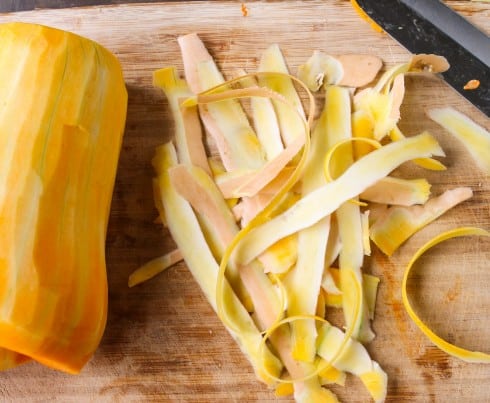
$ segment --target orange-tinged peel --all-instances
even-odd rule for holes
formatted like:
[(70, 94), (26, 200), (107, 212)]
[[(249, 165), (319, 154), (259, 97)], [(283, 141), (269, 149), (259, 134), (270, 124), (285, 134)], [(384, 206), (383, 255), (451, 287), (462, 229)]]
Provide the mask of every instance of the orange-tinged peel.
[(359, 15), (364, 20), (369, 23), (369, 24), (375, 31), (379, 33), (383, 33), (385, 32), (381, 26), (380, 26), (375, 22), (369, 16), (359, 5), (356, 0), (350, 0), (352, 5), (354, 9)]

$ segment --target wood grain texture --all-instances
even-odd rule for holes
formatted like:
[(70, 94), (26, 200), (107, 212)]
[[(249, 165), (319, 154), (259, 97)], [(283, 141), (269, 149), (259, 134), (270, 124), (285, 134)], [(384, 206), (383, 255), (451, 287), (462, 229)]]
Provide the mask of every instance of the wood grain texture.
[[(242, 16), (239, 2), (172, 2), (157, 4), (139, 4), (25, 12), (0, 16), (0, 22), (19, 20), (41, 23), (69, 30), (96, 40), (114, 52), (122, 62), (129, 93), (128, 118), (113, 200), (107, 243), (109, 290), (109, 317), (105, 335), (97, 353), (79, 376), (70, 376), (30, 363), (0, 374), (0, 401), (118, 402), (229, 402), (240, 401), (257, 402), (292, 401), (288, 398), (277, 398), (255, 379), (251, 368), (214, 314), (183, 264), (177, 265), (146, 284), (130, 290), (126, 285), (129, 274), (138, 266), (172, 248), (173, 242), (168, 233), (154, 222), (157, 213), (153, 205), (151, 182), (153, 174), (150, 163), (155, 147), (171, 138), (173, 125), (165, 99), (151, 84), (153, 70), (170, 65), (182, 68), (176, 37), (191, 32), (199, 33), (222, 69), (228, 77), (236, 66), (253, 71), (261, 51), (272, 42), (281, 46), (292, 72), (318, 48), (332, 54), (367, 53), (382, 56), (387, 66), (406, 60), (407, 52), (387, 36), (375, 32), (357, 17), (347, 0), (329, 1), (247, 2), (249, 17)], [(389, 402), (417, 402), (490, 401), (490, 366), (465, 364), (440, 352), (431, 345), (411, 322), (403, 310), (400, 287), (403, 269), (412, 253), (427, 239), (441, 230), (463, 225), (476, 225), (490, 229), (490, 179), (481, 174), (461, 146), (424, 115), (427, 108), (450, 105), (467, 114), (488, 129), (489, 120), (436, 77), (411, 76), (407, 78), (407, 96), (402, 111), (402, 129), (409, 135), (428, 129), (437, 137), (447, 154), (445, 161), (449, 169), (442, 173), (427, 173), (407, 163), (398, 173), (415, 177), (425, 174), (433, 184), (433, 195), (453, 186), (471, 185), (475, 193), (474, 198), (453, 210), (412, 238), (390, 260), (375, 251), (366, 263), (366, 271), (381, 276), (381, 282), (374, 325), (377, 337), (367, 348), (389, 375)], [(490, 240), (465, 239), (456, 241), (437, 249), (416, 269), (410, 285), (422, 316), (432, 324), (442, 336), (471, 348), (490, 351), (490, 269)], [(490, 30), (490, 7), (482, 3), (451, 0), (451, 4), (483, 29)], [(333, 387), (343, 402), (365, 402), (370, 400), (359, 381), (349, 377), (345, 388)]]
[(31, 10), (49, 8), (59, 8), (82, 7), (92, 6), (109, 5), (133, 3), (156, 3), (161, 0), (0, 0), (0, 12), (10, 12)]

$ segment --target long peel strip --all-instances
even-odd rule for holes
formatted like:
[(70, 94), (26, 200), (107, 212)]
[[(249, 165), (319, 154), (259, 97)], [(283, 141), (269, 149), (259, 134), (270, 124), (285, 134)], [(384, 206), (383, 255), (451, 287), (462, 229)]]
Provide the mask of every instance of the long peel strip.
[[(288, 301), (287, 312), (289, 316), (316, 314), (320, 316), (325, 316), (318, 313), (317, 307), (323, 305), (318, 300), (321, 287), (321, 281), (325, 265), (324, 261), (329, 237), (331, 217), (327, 216), (314, 225), (304, 229), (295, 234), (295, 240), (297, 247), (297, 257), (296, 262), (285, 277), (285, 283), (288, 294)], [(329, 108), (324, 107), (311, 135), (311, 151), (308, 158), (301, 183), (301, 195), (305, 195), (325, 184), (325, 179), (322, 174), (324, 151), (328, 146), (327, 128), (329, 124)], [(291, 324), (291, 334), (292, 354), (294, 358), (300, 361), (313, 363), (316, 355), (316, 346), (317, 330), (315, 321), (296, 321)], [(332, 103), (325, 103), (326, 106)]]
[(412, 307), (408, 298), (407, 285), (408, 278), (412, 268), (421, 255), (434, 246), (442, 242), (453, 238), (465, 236), (481, 236), (490, 237), (490, 233), (482, 228), (472, 227), (460, 227), (442, 233), (431, 239), (414, 254), (405, 270), (402, 285), (402, 299), (405, 308), (410, 317), (419, 329), (439, 348), (443, 351), (452, 356), (467, 362), (478, 363), (490, 363), (490, 354), (476, 351), (471, 351), (457, 346), (450, 343), (438, 336), (421, 320)]
[(198, 110), (194, 108), (180, 109), (180, 100), (188, 98), (192, 93), (185, 80), (179, 79), (176, 67), (169, 67), (157, 70), (153, 74), (153, 85), (161, 89), (167, 98), (174, 121), (175, 126), (174, 135), (179, 162), (184, 163), (191, 163), (200, 166), (209, 173), (209, 168), (206, 157), (204, 146), (201, 140), (202, 135), (198, 115)]
[(128, 287), (133, 287), (142, 283), (154, 277), (165, 270), (177, 263), (183, 260), (183, 256), (179, 249), (176, 249), (169, 252), (164, 255), (151, 260), (138, 268), (129, 276), (128, 283)]
[[(353, 338), (365, 341), (372, 339), (375, 335), (369, 328), (368, 312), (364, 303), (360, 307), (362, 313), (358, 318), (358, 323), (352, 325), (351, 318), (351, 305), (353, 301), (351, 293), (350, 277), (345, 275), (346, 268), (354, 271), (358, 277), (358, 281), (362, 283), (361, 268), (363, 264), (364, 251), (362, 235), (360, 206), (355, 203), (342, 203), (335, 212), (337, 220), (342, 248), (339, 254), (339, 261), (341, 285), (344, 291), (342, 301), (344, 319), (347, 326), (354, 326)], [(354, 161), (352, 148), (351, 99), (348, 89), (335, 86), (328, 86), (325, 93), (325, 102), (327, 115), (326, 135), (329, 149), (344, 141), (347, 146), (335, 149), (339, 152), (339, 157), (335, 161), (333, 173), (337, 176), (346, 170)], [(357, 203), (358, 198), (350, 199)], [(364, 302), (364, 296), (360, 300)]]
[[(225, 326), (232, 330), (236, 328), (236, 325), (228, 315), (225, 308), (223, 297), (225, 274), (227, 266), (232, 254), (242, 238), (254, 228), (268, 220), (270, 215), (279, 204), (288, 191), (290, 190), (300, 177), (304, 167), (310, 144), (310, 139), (309, 134), (315, 112), (315, 101), (313, 96), (306, 86), (299, 80), (294, 77), (287, 74), (279, 73), (256, 73), (235, 78), (201, 93), (194, 97), (190, 98), (183, 103), (183, 106), (215, 102), (228, 98), (235, 98), (255, 96), (270, 97), (275, 96), (273, 91), (256, 88), (249, 89), (245, 88), (232, 89), (223, 91), (223, 88), (228, 88), (233, 84), (237, 83), (244, 78), (253, 76), (284, 75), (290, 78), (303, 88), (308, 96), (309, 100), (309, 108), (308, 117), (305, 119), (294, 106), (289, 104), (282, 96), (278, 95), (275, 99), (282, 102), (291, 107), (291, 109), (301, 121), (303, 125), (305, 136), (305, 140), (299, 161), (292, 173), (277, 193), (271, 200), (267, 206), (244, 227), (238, 233), (229, 244), (223, 254), (220, 264), (216, 285), (216, 310), (219, 317)], [(285, 298), (283, 300), (285, 304)]]
[(458, 111), (450, 107), (434, 109), (428, 111), (428, 116), (434, 121), (440, 125), (460, 141), (470, 154), (478, 166), (486, 175), (490, 175), (490, 132), (470, 119), (465, 115)]
[[(300, 114), (304, 115), (304, 113), (300, 98), (290, 78), (289, 72), (285, 60), (279, 47), (277, 44), (273, 44), (263, 51), (258, 70), (259, 72), (282, 73), (278, 75), (270, 74), (259, 76), (259, 84), (269, 88), (285, 97), (288, 100), (289, 104), (294, 106)], [(272, 99), (272, 103), (276, 112), (277, 119), (280, 129), (280, 134), (284, 144), (287, 145), (294, 140), (297, 136), (301, 136), (302, 127), (296, 119), (291, 119), (292, 115), (284, 103), (279, 103)]]
[[(336, 210), (342, 203), (358, 195), (368, 187), (387, 175), (402, 163), (415, 158), (436, 155), (442, 156), (444, 153), (435, 139), (427, 133), (425, 133), (394, 143), (389, 144), (363, 157), (348, 168), (339, 178), (308, 194), (283, 213), (265, 223), (263, 219), (258, 220), (240, 236), (241, 243), (237, 259), (246, 264), (278, 240), (309, 226)], [(258, 227), (259, 222), (263, 225)]]
[[(169, 231), (179, 248), (191, 273), (200, 286), (206, 298), (214, 310), (217, 311), (215, 296), (216, 280), (219, 272), (219, 268), (203, 234), (196, 216), (189, 203), (182, 198), (173, 187), (167, 170), (178, 163), (175, 149), (170, 142), (158, 148), (153, 164), (157, 173), (162, 199), (167, 217)], [(277, 358), (268, 350), (258, 350), (258, 343), (261, 338), (259, 331), (241, 302), (231, 288), (226, 279), (222, 279), (222, 298), (226, 299), (229, 309), (233, 309), (234, 317), (238, 320), (235, 324), (236, 332), (228, 329), (250, 361), (259, 379), (269, 384), (271, 380), (261, 370), (266, 359), (268, 372), (281, 370), (281, 365)]]

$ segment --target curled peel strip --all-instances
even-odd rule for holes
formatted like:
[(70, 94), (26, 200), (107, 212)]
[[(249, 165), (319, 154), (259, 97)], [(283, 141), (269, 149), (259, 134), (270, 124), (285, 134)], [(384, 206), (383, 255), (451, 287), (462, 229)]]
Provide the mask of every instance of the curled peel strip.
[(381, 143), (376, 140), (368, 138), (362, 137), (353, 137), (338, 142), (332, 147), (328, 151), (325, 157), (324, 162), (324, 175), (327, 182), (332, 182), (334, 179), (330, 172), (330, 164), (334, 154), (342, 146), (347, 143), (359, 142), (363, 142), (369, 144), (375, 148), (378, 149), (382, 147)]
[[(232, 255), (239, 243), (248, 232), (268, 220), (270, 216), (286, 194), (299, 179), (303, 171), (310, 145), (310, 130), (315, 114), (315, 100), (308, 88), (298, 79), (288, 74), (260, 72), (245, 75), (235, 78), (201, 93), (184, 101), (182, 106), (192, 106), (198, 104), (204, 104), (221, 101), (227, 99), (234, 99), (254, 97), (270, 98), (290, 106), (292, 111), (303, 122), (305, 141), (300, 154), (300, 158), (291, 175), (267, 206), (243, 228), (237, 234), (227, 247), (222, 256), (217, 277), (216, 290), (216, 299), (217, 313), (223, 324), (231, 330), (239, 334), (240, 330), (228, 313), (224, 304), (224, 294), (225, 272)], [(306, 120), (293, 105), (292, 105), (280, 94), (266, 87), (254, 87), (233, 89), (229, 87), (251, 77), (259, 76), (281, 76), (288, 77), (304, 89), (309, 98), (309, 108)], [(283, 306), (281, 312), (285, 310), (286, 299), (283, 294), (282, 300)]]
[(490, 237), (490, 232), (480, 228), (474, 227), (461, 227), (444, 232), (431, 239), (416, 252), (409, 263), (405, 271), (402, 284), (402, 298), (405, 309), (411, 318), (420, 330), (439, 348), (443, 351), (452, 356), (467, 362), (476, 363), (490, 363), (490, 354), (476, 351), (472, 351), (459, 347), (448, 342), (437, 335), (420, 319), (413, 309), (409, 301), (407, 293), (407, 283), (408, 277), (413, 266), (420, 256), (429, 249), (438, 244), (449, 239), (464, 236), (483, 236)]
[[(368, 138), (360, 137), (353, 137), (341, 141), (337, 143), (332, 147), (329, 150), (325, 156), (324, 163), (324, 176), (327, 182), (332, 182), (334, 179), (330, 172), (330, 164), (334, 154), (337, 152), (340, 147), (348, 143), (359, 142), (363, 142), (369, 144), (375, 148), (378, 149), (382, 147), (381, 143), (376, 140)], [(350, 203), (351, 202), (358, 205), (364, 207), (368, 204), (355, 199), (350, 199)]]
[[(343, 340), (331, 360), (323, 362), (316, 367), (316, 369), (302, 377), (298, 378), (293, 377), (286, 379), (274, 376), (268, 369), (264, 361), (261, 363), (262, 369), (267, 375), (271, 379), (279, 383), (289, 383), (302, 382), (317, 376), (324, 371), (334, 366), (335, 362), (346, 352), (346, 349), (355, 329), (354, 325), (350, 325), (345, 331)], [(329, 322), (322, 317), (314, 315), (297, 315), (293, 316), (290, 316), (276, 322), (265, 331), (259, 347), (260, 356), (265, 357), (264, 350), (267, 341), (277, 329), (286, 324), (301, 320), (314, 320), (319, 322), (328, 324)], [(357, 322), (360, 311), (361, 301), (362, 295), (361, 286), (355, 272), (349, 269), (345, 269), (350, 274), (355, 285), (355, 303), (353, 307), (353, 324)]]
[[(224, 302), (224, 283), (226, 269), (234, 251), (243, 237), (253, 229), (268, 220), (285, 195), (299, 179), (303, 171), (310, 145), (310, 130), (315, 113), (315, 101), (312, 94), (301, 81), (287, 74), (277, 73), (254, 73), (231, 80), (184, 101), (183, 106), (216, 102), (226, 99), (233, 99), (258, 96), (269, 98), (282, 102), (289, 106), (303, 123), (305, 140), (299, 159), (291, 175), (267, 206), (243, 228), (239, 232), (226, 248), (221, 261), (217, 278), (216, 291), (216, 298), (217, 312), (224, 325), (234, 332), (241, 331), (227, 311)], [(309, 109), (306, 120), (282, 95), (264, 87), (255, 87), (236, 89), (230, 89), (230, 85), (250, 76), (260, 76), (264, 75), (285, 75), (301, 86), (309, 96)], [(303, 381), (311, 378), (331, 367), (344, 352), (355, 329), (351, 326), (346, 329), (343, 341), (330, 361), (317, 366), (315, 370), (300, 378), (296, 377), (287, 380), (276, 377), (268, 371), (268, 366), (263, 363), (263, 370), (271, 379), (284, 383), (291, 383)], [(275, 330), (284, 324), (299, 320), (312, 319), (323, 322), (327, 321), (323, 318), (309, 315), (289, 317), (281, 320), (281, 314), (264, 332), (260, 348), (263, 352), (266, 343)], [(361, 287), (354, 273), (349, 271), (353, 278), (355, 286), (355, 303), (353, 307), (353, 317), (358, 318), (360, 307)], [(281, 313), (285, 311), (287, 302), (281, 282), (276, 278), (280, 291), (282, 303)]]

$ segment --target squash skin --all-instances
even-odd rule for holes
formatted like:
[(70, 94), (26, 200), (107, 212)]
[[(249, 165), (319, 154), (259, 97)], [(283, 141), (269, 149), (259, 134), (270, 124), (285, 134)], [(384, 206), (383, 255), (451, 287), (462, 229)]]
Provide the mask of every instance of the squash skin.
[(91, 357), (100, 343), (106, 325), (108, 296), (105, 255), (105, 242), (111, 201), (127, 111), (127, 93), (120, 64), (114, 55), (93, 41), (68, 32), (40, 25), (20, 23), (0, 24), (0, 212), (0, 347), (31, 358), (52, 368), (77, 374)]

